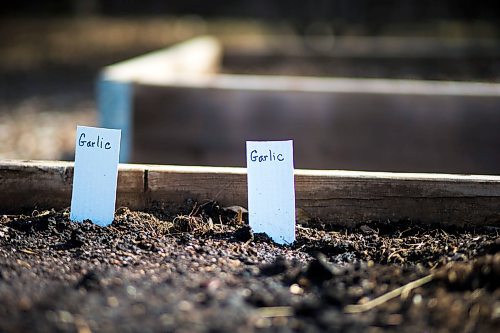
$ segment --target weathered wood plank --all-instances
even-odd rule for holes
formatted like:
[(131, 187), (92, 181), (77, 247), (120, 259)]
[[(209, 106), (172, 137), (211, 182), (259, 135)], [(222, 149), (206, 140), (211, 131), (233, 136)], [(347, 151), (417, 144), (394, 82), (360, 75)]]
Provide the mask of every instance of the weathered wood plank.
[(408, 174), (331, 171), (309, 171), (303, 170), (296, 173), (296, 196), (297, 206), (327, 222), (333, 222), (343, 224), (354, 224), (372, 220), (390, 220), (394, 221), (406, 219), (427, 223), (439, 223), (461, 225), (470, 223), (478, 225), (487, 224), (500, 224), (500, 176), (470, 176), (427, 174)]
[(144, 167), (139, 165), (124, 164), (120, 164), (119, 168), (117, 186), (117, 207), (123, 206), (139, 210), (144, 209), (147, 205), (148, 201), (147, 194), (145, 190), (145, 181), (144, 176), (145, 174)]
[[(35, 209), (45, 209), (49, 208), (62, 209), (70, 206), (73, 175), (73, 163), (57, 161), (0, 161), (0, 213), (29, 212)], [(141, 209), (145, 207), (146, 199), (144, 193), (144, 168), (131, 165), (120, 165), (117, 187), (117, 206), (127, 206), (134, 209)]]
[(215, 200), (225, 205), (239, 205), (245, 207), (247, 206), (247, 189), (246, 170), (242, 168), (195, 167), (191, 166), (156, 166), (148, 170), (148, 190), (152, 201), (163, 201), (180, 203), (188, 198), (201, 202)]
[[(410, 219), (416, 222), (453, 224), (500, 225), (500, 176), (385, 173), (371, 172), (296, 170), (296, 204), (312, 218), (318, 218), (327, 223), (356, 224), (372, 220), (392, 220)], [(223, 205), (247, 205), (246, 172), (245, 168), (229, 168), (141, 165), (124, 165), (119, 166), (117, 206), (128, 206), (134, 209), (147, 209), (153, 202), (181, 203), (190, 198), (199, 202), (217, 200)], [(0, 161), (0, 213), (27, 211), (35, 209), (52, 208), (60, 209), (69, 206), (73, 171), (72, 163), (66, 162), (16, 161)]]
[(21, 161), (0, 161), (0, 213), (11, 213), (29, 211), (51, 207), (58, 208), (68, 207), (70, 203), (73, 172), (73, 163), (65, 162), (43, 162)]

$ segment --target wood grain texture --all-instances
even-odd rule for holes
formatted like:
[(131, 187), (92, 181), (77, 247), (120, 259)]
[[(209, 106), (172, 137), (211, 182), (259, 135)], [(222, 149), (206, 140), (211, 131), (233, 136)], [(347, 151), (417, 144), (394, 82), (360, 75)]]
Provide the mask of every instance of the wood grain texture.
[[(0, 161), (0, 213), (7, 213), (30, 212), (36, 209), (63, 209), (70, 206), (73, 176), (73, 163), (57, 161)], [(119, 171), (117, 187), (117, 206), (127, 206), (134, 209), (141, 209), (145, 207), (144, 184), (144, 173), (143, 168), (130, 165), (122, 165)]]
[[(409, 219), (416, 222), (449, 224), (500, 225), (500, 176), (393, 173), (338, 171), (295, 170), (296, 205), (304, 210), (309, 217), (319, 219), (325, 223), (358, 224), (373, 220), (385, 220), (396, 221)], [(215, 199), (224, 206), (235, 205), (247, 207), (246, 169), (242, 168), (228, 168), (121, 164), (119, 168), (117, 199), (117, 206), (127, 206), (133, 209), (146, 209), (156, 202), (180, 204), (189, 198), (201, 203)], [(68, 162), (24, 161), (0, 161), (0, 213), (28, 212), (37, 209), (54, 208), (59, 209), (69, 207), (74, 164)]]
[(68, 162), (43, 162), (21, 161), (0, 161), (0, 212), (7, 213), (23, 212), (52, 207), (57, 208), (61, 208), (68, 207), (70, 203), (73, 173), (73, 164)]
[(374, 220), (388, 220), (395, 221), (407, 219), (427, 223), (439, 223), (460, 225), (467, 224), (498, 224), (500, 220), (500, 177), (492, 176), (472, 176), (378, 173), (354, 172), (316, 172), (298, 171), (296, 177), (296, 196), (297, 206), (327, 222), (333, 222), (341, 224), (354, 224)]

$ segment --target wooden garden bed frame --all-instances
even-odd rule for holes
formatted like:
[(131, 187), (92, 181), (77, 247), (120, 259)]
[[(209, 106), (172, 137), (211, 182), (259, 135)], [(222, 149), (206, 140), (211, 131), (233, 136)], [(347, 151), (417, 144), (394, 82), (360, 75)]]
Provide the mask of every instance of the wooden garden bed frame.
[[(245, 159), (240, 150), (246, 140), (293, 140), (297, 168), (414, 172), (485, 174), (497, 175), (500, 171), (500, 130), (500, 83), (407, 80), (224, 74), (219, 72), (223, 54), (256, 57), (275, 54), (275, 49), (242, 38), (239, 49), (212, 37), (199, 37), (174, 46), (103, 68), (98, 82), (100, 126), (110, 128), (120, 128), (122, 132), (120, 161), (126, 163), (142, 163), (221, 166), (245, 166)], [(300, 57), (300, 49), (291, 47), (288, 43), (275, 41), (273, 45), (287, 50)], [(406, 44), (388, 53), (396, 57), (409, 56), (408, 52), (401, 55), (402, 50), (415, 50)], [(423, 48), (419, 56), (424, 57), (438, 45), (434, 42), (433, 47)], [(373, 48), (385, 44), (369, 43)], [(364, 56), (370, 56), (374, 52), (364, 52)]]
[[(466, 224), (500, 226), (500, 176), (394, 173), (323, 170), (295, 170), (296, 206), (304, 210), (310, 217), (319, 219), (326, 223), (336, 223), (352, 225), (374, 220), (384, 220), (397, 221), (407, 219), (417, 222), (462, 225)], [(223, 206), (239, 205), (247, 207), (246, 168), (238, 168), (147, 165), (121, 164), (119, 168), (117, 199), (117, 207), (125, 206), (138, 210), (149, 209), (154, 202), (181, 203), (190, 198), (200, 203), (216, 200)], [(56, 161), (27, 161), (5, 160), (0, 162), (0, 214), (23, 213), (50, 208), (63, 209), (70, 206), (73, 172), (73, 163)]]

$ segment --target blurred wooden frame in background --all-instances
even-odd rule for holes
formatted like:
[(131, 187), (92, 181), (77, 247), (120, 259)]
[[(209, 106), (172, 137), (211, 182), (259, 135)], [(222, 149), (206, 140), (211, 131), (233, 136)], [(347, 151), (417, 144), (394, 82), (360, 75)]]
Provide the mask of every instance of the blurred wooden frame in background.
[[(198, 37), (175, 46), (104, 68), (98, 82), (100, 126), (122, 129), (122, 162), (220, 166), (245, 166), (244, 144), (246, 140), (271, 140), (294, 139), (295, 164), (298, 168), (317, 169), (338, 169), (405, 172), (426, 172), (484, 174), (500, 174), (500, 84), (491, 83), (381, 79), (362, 79), (290, 76), (220, 74), (218, 70), (224, 53), (257, 57), (273, 51), (264, 44), (242, 42), (226, 45), (212, 37)], [(402, 46), (388, 51), (373, 44), (362, 52), (379, 52), (407, 58), (412, 51)], [(433, 50), (423, 42), (413, 48), (419, 57)], [(453, 56), (454, 47), (441, 47), (440, 52), (449, 57)]]

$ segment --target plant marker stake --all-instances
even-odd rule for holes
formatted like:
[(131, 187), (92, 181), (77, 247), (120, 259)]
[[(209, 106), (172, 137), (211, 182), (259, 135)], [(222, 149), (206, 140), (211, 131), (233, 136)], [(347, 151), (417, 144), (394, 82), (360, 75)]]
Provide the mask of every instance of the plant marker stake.
[(247, 151), (248, 202), (249, 223), (255, 233), (264, 232), (279, 244), (289, 244), (295, 242), (295, 200), (293, 154), (293, 141), (247, 141), (246, 145)]
[(99, 225), (104, 226), (111, 224), (114, 218), (120, 145), (121, 130), (81, 126), (77, 126), (74, 172), (71, 205), (71, 209), (70, 220), (79, 222), (88, 219)]

